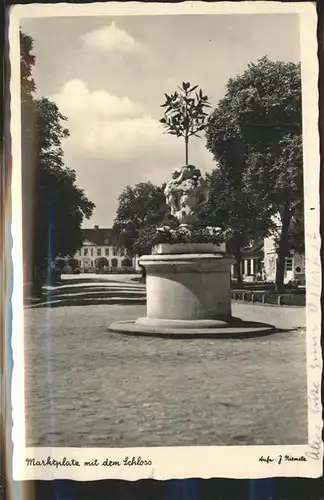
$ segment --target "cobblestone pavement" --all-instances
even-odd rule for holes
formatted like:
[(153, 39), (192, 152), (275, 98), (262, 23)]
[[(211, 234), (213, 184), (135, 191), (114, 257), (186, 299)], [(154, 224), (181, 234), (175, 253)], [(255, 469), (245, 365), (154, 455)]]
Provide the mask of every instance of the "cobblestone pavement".
[[(305, 333), (300, 329), (278, 333), (268, 337), (240, 340), (182, 340), (127, 337), (108, 332), (106, 327), (114, 321), (130, 319), (145, 315), (145, 306), (98, 305), (94, 306), (25, 310), (25, 372), (27, 439), (27, 446), (105, 447), (268, 444), (300, 444), (307, 441), (307, 405), (305, 349)], [(239, 314), (240, 306), (233, 305), (234, 314)], [(257, 312), (249, 319), (258, 320)]]

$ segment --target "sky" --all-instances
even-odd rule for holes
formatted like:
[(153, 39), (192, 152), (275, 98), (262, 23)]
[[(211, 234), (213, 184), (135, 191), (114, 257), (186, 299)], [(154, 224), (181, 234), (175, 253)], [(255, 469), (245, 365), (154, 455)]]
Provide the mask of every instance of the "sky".
[[(66, 164), (76, 171), (77, 183), (96, 205), (92, 218), (84, 222), (84, 227), (111, 227), (116, 213), (118, 196), (125, 186), (148, 181), (159, 184), (169, 180), (171, 171), (184, 164), (184, 144), (182, 140), (164, 133), (159, 121), (163, 114), (164, 93), (172, 93), (183, 80), (202, 87), (214, 108), (224, 95), (226, 84), (230, 78), (242, 73), (250, 62), (255, 62), (266, 54), (270, 59), (297, 62), (300, 58), (298, 14), (237, 14), (233, 15), (170, 15), (145, 16), (32, 18), (21, 20), (22, 30), (33, 38), (36, 63), (33, 73), (36, 82), (37, 96), (52, 98), (66, 118), (70, 137), (63, 142)], [(216, 167), (212, 155), (206, 150), (204, 137), (191, 141), (188, 159), (205, 173)]]

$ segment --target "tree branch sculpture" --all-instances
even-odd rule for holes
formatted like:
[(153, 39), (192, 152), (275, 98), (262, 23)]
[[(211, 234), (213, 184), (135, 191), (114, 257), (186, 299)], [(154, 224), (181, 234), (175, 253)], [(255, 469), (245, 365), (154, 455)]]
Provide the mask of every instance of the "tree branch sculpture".
[(170, 95), (165, 94), (166, 99), (165, 103), (160, 106), (166, 108), (164, 116), (160, 121), (165, 128), (166, 132), (177, 137), (183, 137), (185, 141), (185, 165), (188, 165), (188, 160), (189, 138), (193, 136), (200, 137), (199, 133), (205, 129), (207, 124), (208, 113), (204, 110), (211, 107), (208, 101), (208, 96), (203, 94), (201, 89), (198, 90), (198, 85), (191, 86), (190, 82), (182, 82), (182, 88), (178, 86), (179, 92), (177, 91)]

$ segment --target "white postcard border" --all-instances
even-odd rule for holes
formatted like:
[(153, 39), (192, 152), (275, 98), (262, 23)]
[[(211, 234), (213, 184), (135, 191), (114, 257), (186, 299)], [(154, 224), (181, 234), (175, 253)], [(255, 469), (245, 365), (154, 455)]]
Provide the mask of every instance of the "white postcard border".
[[(317, 87), (318, 71), (316, 29), (316, 9), (313, 3), (247, 2), (240, 3), (226, 2), (213, 3), (185, 2), (178, 4), (152, 4), (132, 2), (114, 2), (106, 4), (40, 4), (20, 5), (11, 8), (9, 33), (11, 66), (11, 80), (10, 85), (11, 101), (12, 177), (12, 260), (14, 264), (12, 303), (12, 344), (14, 365), (12, 374), (13, 448), (13, 474), (15, 480), (41, 479), (46, 480), (61, 478), (79, 480), (117, 479), (134, 480), (149, 478), (160, 479), (199, 477), (249, 478), (278, 477), (318, 477), (322, 475), (323, 445), (321, 437), (322, 429), (321, 375), (322, 371), (321, 334), (321, 274), (319, 220), (319, 172), (318, 95)], [(305, 193), (306, 259), (307, 291), (306, 295), (308, 412), (309, 443), (296, 446), (247, 446), (147, 448), (110, 448), (25, 448), (24, 387), (24, 335), (22, 278), (23, 274), (22, 257), (22, 227), (20, 118), (20, 81), (19, 20), (24, 17), (124, 15), (239, 14), (243, 15), (250, 13), (295, 13), (300, 15), (300, 28), (303, 100), (303, 126)], [(261, 456), (275, 459), (269, 463), (260, 461)], [(97, 459), (99, 465), (83, 465)], [(135, 464), (129, 465), (123, 462), (127, 457)], [(109, 461), (120, 462), (121, 465), (109, 465)], [(286, 455), (297, 459), (289, 461), (284, 459)]]

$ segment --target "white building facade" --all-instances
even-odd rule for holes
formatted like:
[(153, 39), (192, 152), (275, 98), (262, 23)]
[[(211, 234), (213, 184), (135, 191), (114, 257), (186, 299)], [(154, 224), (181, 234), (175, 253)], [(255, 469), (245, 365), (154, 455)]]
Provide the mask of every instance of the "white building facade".
[(113, 236), (111, 228), (98, 228), (100, 227), (95, 225), (93, 229), (85, 229), (82, 231), (83, 237), (82, 247), (77, 251), (73, 257), (78, 261), (80, 272), (94, 272), (99, 267), (108, 270), (119, 270), (133, 268), (135, 264), (132, 258), (128, 256), (126, 249), (119, 248), (115, 237)]
[[(286, 257), (285, 262), (285, 269), (284, 282), (286, 283), (297, 280), (297, 281), (304, 282), (305, 280), (305, 255), (292, 251), (289, 257)], [(264, 239), (264, 280), (270, 282), (274, 282), (276, 277), (276, 271), (277, 255), (276, 253), (274, 237), (270, 235), (270, 237)]]

